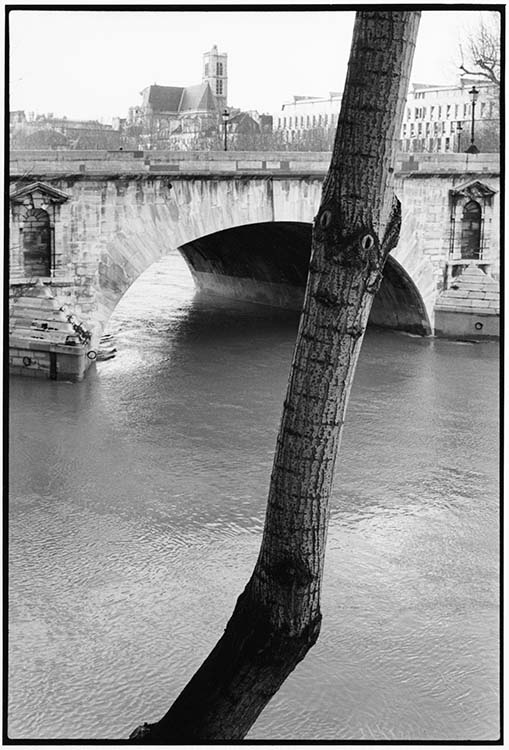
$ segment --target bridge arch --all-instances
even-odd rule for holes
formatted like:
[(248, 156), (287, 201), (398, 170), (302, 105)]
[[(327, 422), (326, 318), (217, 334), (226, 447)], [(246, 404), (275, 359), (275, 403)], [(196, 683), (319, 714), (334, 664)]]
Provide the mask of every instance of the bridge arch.
[[(236, 299), (299, 310), (303, 302), (311, 245), (312, 223), (283, 221), (246, 224), (211, 233), (182, 244), (178, 249), (185, 260), (197, 287)], [(431, 333), (430, 323), (423, 300), (410, 276), (398, 261), (389, 256), (384, 275), (384, 279), (375, 299), (369, 323), (382, 327), (411, 332), (422, 335)], [(103, 292), (118, 296), (117, 303), (135, 279), (126, 275), (124, 266), (100, 261), (99, 266), (99, 282)]]
[[(218, 292), (231, 297), (268, 304), (300, 309), (302, 305), (310, 256), (312, 224), (302, 222), (273, 222), (238, 227), (202, 237), (179, 248), (187, 263), (198, 287)], [(375, 299), (369, 322), (378, 326), (425, 335), (431, 333), (431, 326), (425, 303), (411, 277), (399, 261), (389, 255), (384, 272), (384, 278)]]

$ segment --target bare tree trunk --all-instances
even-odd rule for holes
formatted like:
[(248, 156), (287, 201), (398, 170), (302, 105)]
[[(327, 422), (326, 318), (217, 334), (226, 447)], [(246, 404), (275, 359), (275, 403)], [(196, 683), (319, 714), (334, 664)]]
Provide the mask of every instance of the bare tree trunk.
[(348, 397), (373, 298), (379, 286), (386, 257), (398, 239), (400, 220), (399, 202), (393, 199), (391, 187), (396, 140), (401, 125), (420, 13), (397, 11), (362, 11), (357, 13), (350, 60), (332, 159), (313, 229), (311, 261), (306, 294), (276, 449), (261, 549), (253, 574), (238, 601), (221, 639), (163, 718), (155, 724), (138, 727), (129, 738), (136, 742), (182, 742), (242, 739), (281, 684), (316, 641), (321, 623), (320, 598), (331, 486)]

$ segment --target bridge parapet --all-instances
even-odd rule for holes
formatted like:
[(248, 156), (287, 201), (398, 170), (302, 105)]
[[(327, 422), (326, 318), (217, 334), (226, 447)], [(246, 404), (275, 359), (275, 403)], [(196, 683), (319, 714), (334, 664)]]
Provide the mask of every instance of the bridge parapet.
[[(155, 175), (159, 174), (202, 175), (259, 175), (276, 176), (301, 175), (325, 176), (330, 162), (331, 152), (218, 152), (196, 151), (183, 152), (171, 151), (48, 151), (12, 151), (10, 157), (10, 173), (13, 178), (34, 175), (66, 175), (93, 174), (114, 176), (138, 174)], [(498, 173), (500, 168), (500, 154), (475, 154), (457, 153), (435, 154), (410, 154), (400, 153), (396, 163), (396, 172), (403, 175), (416, 172), (433, 174), (448, 173), (476, 173), (485, 172)]]

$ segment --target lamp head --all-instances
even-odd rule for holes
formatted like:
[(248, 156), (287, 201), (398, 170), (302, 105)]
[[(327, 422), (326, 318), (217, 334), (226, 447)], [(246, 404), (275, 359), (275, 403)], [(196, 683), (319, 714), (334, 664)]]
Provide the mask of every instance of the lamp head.
[(470, 89), (469, 94), (471, 98), (472, 103), (475, 103), (477, 100), (479, 94), (479, 90), (476, 89), (474, 85), (471, 90)]

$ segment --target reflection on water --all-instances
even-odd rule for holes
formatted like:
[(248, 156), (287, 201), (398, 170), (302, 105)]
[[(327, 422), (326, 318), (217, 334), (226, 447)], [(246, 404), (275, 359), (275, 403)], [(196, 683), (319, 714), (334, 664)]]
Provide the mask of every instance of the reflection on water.
[[(159, 719), (217, 640), (255, 562), (259, 545), (275, 440), (297, 325), (296, 314), (195, 295), (182, 260), (174, 257), (153, 266), (126, 295), (109, 326), (118, 355), (97, 365), (81, 385), (11, 378), (9, 735), (14, 738), (85, 739), (125, 738), (140, 722)], [(498, 737), (498, 504), (498, 348), (493, 344), (465, 346), (374, 331), (366, 337), (351, 398), (334, 488), (324, 584), (323, 629), (317, 644), (282, 687), (250, 732), (249, 739), (396, 739), (489, 740)]]

